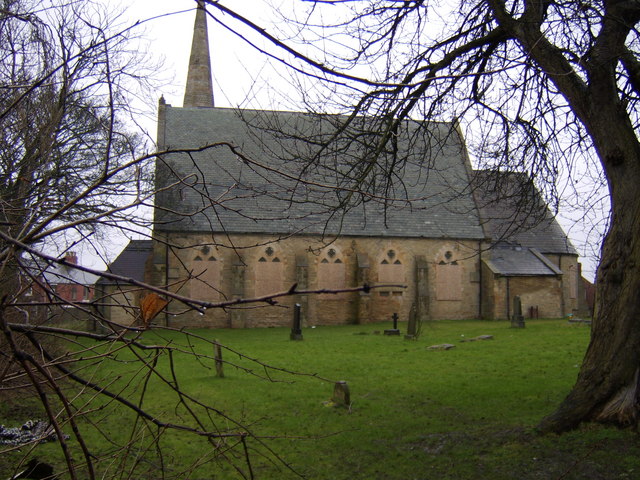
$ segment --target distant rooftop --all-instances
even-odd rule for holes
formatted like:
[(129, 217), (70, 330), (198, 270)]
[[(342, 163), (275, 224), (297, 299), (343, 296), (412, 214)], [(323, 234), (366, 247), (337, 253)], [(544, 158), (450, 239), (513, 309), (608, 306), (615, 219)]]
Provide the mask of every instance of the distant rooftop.
[[(133, 279), (137, 281), (145, 281), (145, 271), (146, 263), (149, 258), (152, 251), (152, 240), (131, 240), (116, 259), (108, 266), (107, 271), (120, 276)], [(97, 282), (100, 284), (116, 284), (119, 282), (103, 277)]]

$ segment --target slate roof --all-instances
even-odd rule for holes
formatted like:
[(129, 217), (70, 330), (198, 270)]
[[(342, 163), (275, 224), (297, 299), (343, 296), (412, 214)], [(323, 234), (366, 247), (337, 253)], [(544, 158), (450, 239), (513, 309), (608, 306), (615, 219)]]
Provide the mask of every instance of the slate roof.
[(81, 285), (90, 286), (95, 284), (99, 277), (100, 276), (90, 273), (71, 267), (59, 265), (51, 265), (43, 274), (44, 279), (49, 285), (66, 284)]
[(22, 263), (25, 269), (32, 276), (42, 278), (47, 285), (79, 285), (90, 286), (94, 285), (99, 278), (99, 276), (79, 269), (55, 263), (51, 263), (41, 258), (28, 255), (22, 258)]
[[(473, 198), (469, 190), (469, 171), (463, 139), (451, 123), (403, 122), (388, 148), (393, 151), (383, 151), (376, 162), (368, 161), (373, 153), (370, 147), (379, 139), (380, 133), (364, 133), (352, 129), (343, 133), (350, 139), (336, 142), (324, 150), (320, 147), (335, 131), (335, 125), (346, 118), (337, 116), (315, 116), (290, 112), (271, 112), (217, 108), (174, 108), (161, 106), (159, 118), (159, 149), (195, 149), (218, 142), (227, 142), (239, 148), (239, 156), (223, 145), (192, 153), (173, 153), (157, 159), (155, 225), (157, 231), (194, 232), (265, 233), (274, 235), (307, 234), (482, 239), (484, 234)], [(366, 183), (375, 194), (370, 196), (360, 194), (352, 183), (368, 169)], [(395, 178), (391, 189), (383, 190), (384, 177)], [(373, 120), (363, 118), (353, 122), (365, 127)]]
[(487, 237), (494, 243), (503, 242), (518, 246), (533, 248), (544, 254), (561, 254), (578, 255), (576, 250), (541, 198), (533, 183), (525, 174), (479, 170), (472, 173), (472, 185)]
[[(114, 274), (133, 279), (137, 281), (145, 281), (145, 271), (146, 263), (152, 252), (152, 240), (131, 240), (116, 259), (108, 266), (107, 271)], [(117, 284), (114, 280), (101, 277), (98, 281), (99, 284)]]
[(483, 261), (490, 269), (493, 273), (505, 276), (550, 276), (562, 274), (562, 271), (551, 262), (541, 253), (537, 250), (533, 248), (527, 248), (501, 245), (495, 247), (483, 257)]

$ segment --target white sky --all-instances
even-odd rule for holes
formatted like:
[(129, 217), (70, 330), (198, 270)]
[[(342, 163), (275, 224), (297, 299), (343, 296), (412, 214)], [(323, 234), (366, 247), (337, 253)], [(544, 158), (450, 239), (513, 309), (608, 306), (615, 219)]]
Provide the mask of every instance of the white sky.
[[(196, 2), (192, 0), (145, 0), (120, 4), (126, 7), (126, 16), (132, 24), (137, 20), (152, 19), (145, 22), (140, 28), (146, 40), (141, 46), (147, 46), (155, 58), (164, 58), (164, 71), (161, 76), (172, 81), (161, 88), (153, 100), (156, 104), (161, 94), (165, 96), (166, 101), (174, 106), (181, 106), (184, 92), (184, 87), (192, 37)], [(266, 95), (256, 84), (266, 60), (252, 48), (218, 24), (209, 19), (208, 24), (216, 106), (227, 107), (237, 106), (245, 102), (248, 97), (253, 98), (257, 95), (264, 103), (269, 101)], [(260, 24), (269, 9), (263, 0), (244, 0), (230, 3), (236, 11), (245, 15)]]
[[(181, 106), (194, 22), (196, 4), (194, 0), (102, 0), (106, 3), (127, 9), (126, 13), (122, 20), (127, 24), (132, 24), (139, 20), (145, 22), (138, 28), (144, 39), (139, 48), (148, 50), (155, 59), (164, 58), (163, 69), (158, 72), (158, 77), (165, 80), (156, 91), (149, 92), (144, 100), (149, 107), (149, 114), (144, 123), (151, 137), (155, 139), (155, 107), (161, 95), (173, 106)], [(278, 109), (283, 99), (289, 99), (293, 92), (281, 78), (284, 68), (273, 69), (265, 57), (209, 18), (208, 24), (213, 75), (215, 104), (222, 107), (247, 106), (266, 109)], [(230, 1), (224, 2), (240, 13), (272, 32), (275, 27), (268, 25), (270, 9), (265, 0)], [(565, 231), (569, 231), (575, 246), (580, 250), (586, 236), (579, 227), (572, 225), (569, 215), (561, 212), (560, 221)], [(593, 258), (582, 257), (584, 277), (593, 280), (596, 265)], [(272, 88), (275, 83), (284, 85), (279, 94)]]

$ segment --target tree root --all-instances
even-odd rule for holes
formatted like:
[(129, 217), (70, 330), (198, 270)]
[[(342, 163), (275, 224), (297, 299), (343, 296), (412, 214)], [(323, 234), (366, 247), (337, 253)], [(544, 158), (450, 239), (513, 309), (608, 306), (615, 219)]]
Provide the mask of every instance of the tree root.
[(638, 402), (639, 386), (638, 382), (640, 374), (640, 369), (636, 369), (632, 382), (623, 388), (610, 400), (606, 404), (598, 414), (594, 418), (595, 421), (605, 423), (614, 423), (620, 426), (635, 426), (638, 422), (638, 413), (639, 404)]

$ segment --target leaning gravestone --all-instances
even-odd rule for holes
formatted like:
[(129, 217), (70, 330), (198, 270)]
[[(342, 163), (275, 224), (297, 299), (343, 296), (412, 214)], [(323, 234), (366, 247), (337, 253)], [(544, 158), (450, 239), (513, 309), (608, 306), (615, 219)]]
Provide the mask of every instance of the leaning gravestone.
[(525, 328), (524, 316), (522, 314), (522, 309), (521, 300), (519, 296), (514, 296), (514, 313), (512, 317), (511, 324), (511, 328)]
[(294, 306), (294, 313), (290, 337), (291, 340), (303, 340), (303, 336), (301, 328), (301, 305), (297, 303)]
[(351, 411), (351, 394), (349, 391), (349, 385), (343, 380), (342, 380), (333, 384), (333, 394), (330, 400), (326, 402), (322, 402), (324, 406), (331, 407), (346, 407)]
[(36, 458), (33, 458), (25, 465), (26, 469), (13, 476), (9, 480), (25, 479), (42, 480), (57, 480), (59, 477), (54, 474), (54, 470), (52, 465), (40, 461)]
[(334, 388), (333, 395), (330, 401), (336, 406), (344, 406), (348, 407), (351, 405), (349, 388), (346, 381), (339, 381), (334, 384)]
[(214, 340), (214, 353), (216, 372), (218, 377), (223, 378), (224, 376), (223, 365), (224, 363), (222, 357), (222, 348), (218, 340)]
[(417, 323), (417, 315), (416, 306), (414, 302), (411, 307), (409, 315), (409, 319), (407, 325), (407, 332), (404, 338), (407, 340), (412, 340), (417, 338), (417, 330), (418, 332)]

